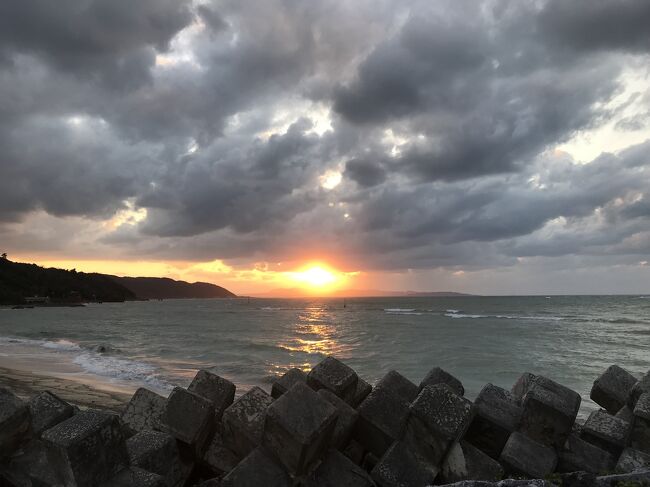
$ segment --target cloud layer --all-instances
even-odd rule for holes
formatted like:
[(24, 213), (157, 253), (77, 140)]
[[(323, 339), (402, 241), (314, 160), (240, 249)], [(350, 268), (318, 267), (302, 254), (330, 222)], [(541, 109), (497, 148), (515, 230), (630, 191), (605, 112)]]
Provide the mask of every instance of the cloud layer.
[[(293, 262), (324, 256), (348, 270), (395, 271), (410, 269), (488, 270), (521, 265), (531, 258), (582, 268), (597, 257), (602, 266), (641, 266), (650, 251), (650, 55), (650, 8), (645, 0), (443, 1), (324, 0), (212, 1), (149, 0), (137, 2), (94, 0), (34, 1), (2, 2), (0, 16), (0, 237), (12, 252), (31, 248), (72, 257), (100, 251), (108, 257), (210, 261), (218, 258), (244, 268), (255, 262)], [(575, 141), (587, 136), (601, 155), (584, 159)]]

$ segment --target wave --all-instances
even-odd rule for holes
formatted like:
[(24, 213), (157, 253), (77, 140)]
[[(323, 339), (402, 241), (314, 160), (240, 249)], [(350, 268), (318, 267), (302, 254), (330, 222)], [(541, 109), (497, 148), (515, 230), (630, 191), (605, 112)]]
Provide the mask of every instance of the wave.
[(110, 353), (120, 352), (111, 346), (102, 344), (86, 348), (77, 343), (66, 339), (48, 340), (8, 337), (0, 337), (0, 344), (15, 344), (43, 348), (57, 354), (68, 355), (73, 363), (80, 366), (85, 372), (110, 379), (143, 383), (162, 390), (171, 390), (174, 386), (161, 376), (155, 366), (140, 361), (112, 356)]
[(390, 313), (400, 313), (404, 312), (405, 313), (409, 312), (413, 312), (416, 310), (413, 308), (387, 308), (382, 310), (385, 312)]
[(446, 313), (454, 314), (458, 313), (462, 310), (456, 309), (448, 309), (444, 311), (448, 312)]
[(464, 318), (472, 319), (491, 318), (502, 319), (525, 320), (553, 321), (561, 321), (565, 319), (564, 317), (554, 316), (539, 316), (505, 315), (495, 315), (473, 314), (462, 314), (458, 312), (449, 313), (445, 313), (444, 316), (451, 318), (459, 319)]

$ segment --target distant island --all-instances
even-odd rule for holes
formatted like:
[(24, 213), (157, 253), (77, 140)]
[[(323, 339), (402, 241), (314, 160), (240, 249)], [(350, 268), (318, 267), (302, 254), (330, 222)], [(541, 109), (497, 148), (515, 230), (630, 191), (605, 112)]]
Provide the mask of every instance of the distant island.
[(6, 258), (0, 258), (0, 305), (24, 305), (41, 306), (72, 305), (88, 302), (119, 302), (150, 299), (201, 298), (228, 298), (237, 296), (224, 288), (213, 284), (200, 282), (192, 283), (165, 278), (141, 277), (132, 278), (96, 273), (88, 273), (52, 268), (46, 268), (33, 264), (14, 262)]

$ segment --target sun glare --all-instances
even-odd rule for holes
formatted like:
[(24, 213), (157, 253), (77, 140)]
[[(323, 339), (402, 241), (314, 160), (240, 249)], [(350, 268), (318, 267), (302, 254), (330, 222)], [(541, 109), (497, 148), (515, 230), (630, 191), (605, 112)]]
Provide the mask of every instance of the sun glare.
[(291, 273), (291, 278), (296, 281), (306, 284), (313, 287), (322, 288), (335, 283), (338, 279), (336, 275), (331, 271), (321, 266), (315, 265), (301, 271)]

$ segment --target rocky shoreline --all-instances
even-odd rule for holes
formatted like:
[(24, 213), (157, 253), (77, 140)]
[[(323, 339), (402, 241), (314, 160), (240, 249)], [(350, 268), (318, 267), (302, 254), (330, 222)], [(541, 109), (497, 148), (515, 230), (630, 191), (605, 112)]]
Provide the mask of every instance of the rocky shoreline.
[(120, 414), (93, 409), (80, 409), (48, 391), (23, 401), (9, 388), (0, 388), (0, 486), (31, 487), (77, 486), (236, 486), (420, 487), (429, 485), (482, 486), (581, 486), (624, 487), (650, 485), (650, 372), (638, 379), (618, 366), (610, 366), (594, 383), (590, 397), (604, 409), (592, 412), (584, 423), (575, 421), (581, 401), (580, 394), (548, 378), (525, 372), (509, 391), (488, 383), (473, 402), (465, 398), (462, 382), (445, 371), (434, 367), (418, 386), (393, 370), (372, 387), (338, 359), (329, 356), (307, 373), (294, 368), (274, 382), (270, 395), (256, 386), (235, 399), (235, 384), (206, 370), (199, 371), (187, 389), (175, 388), (167, 398), (141, 387)]

